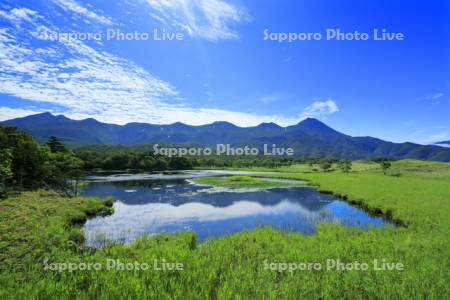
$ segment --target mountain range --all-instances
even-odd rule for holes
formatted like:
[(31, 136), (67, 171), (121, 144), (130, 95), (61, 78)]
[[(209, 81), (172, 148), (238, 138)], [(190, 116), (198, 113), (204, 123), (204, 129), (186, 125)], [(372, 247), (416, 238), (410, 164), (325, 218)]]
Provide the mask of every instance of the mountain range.
[(200, 126), (192, 126), (178, 122), (168, 125), (160, 125), (141, 123), (129, 123), (125, 125), (119, 125), (103, 123), (91, 118), (82, 120), (73, 120), (61, 115), (54, 115), (50, 113), (43, 113), (35, 115), (4, 121), (0, 125), (10, 125), (29, 133), (41, 142), (45, 142), (51, 136), (56, 136), (70, 146), (74, 147), (97, 144), (130, 146), (144, 144), (189, 145), (214, 146), (218, 144), (229, 144), (234, 147), (243, 146), (262, 148), (264, 144), (275, 144), (279, 147), (290, 147), (294, 149), (296, 157), (328, 157), (354, 159), (364, 159), (376, 157), (388, 157), (396, 159), (409, 158), (450, 162), (450, 148), (433, 145), (421, 145), (408, 142), (404, 143), (394, 143), (371, 137), (353, 137), (339, 132), (329, 127), (316, 119), (308, 118), (295, 125), (282, 127), (274, 123), (265, 123), (252, 127), (239, 127), (231, 123), (222, 121)]

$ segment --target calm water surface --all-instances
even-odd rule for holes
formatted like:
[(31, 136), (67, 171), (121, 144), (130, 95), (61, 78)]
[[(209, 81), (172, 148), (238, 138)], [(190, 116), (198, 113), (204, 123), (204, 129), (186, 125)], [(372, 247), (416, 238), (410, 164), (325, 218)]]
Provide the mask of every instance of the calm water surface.
[[(220, 175), (224, 172), (198, 171), (190, 171), (182, 174), (166, 175), (159, 174), (96, 176), (89, 177), (90, 184), (82, 191), (83, 195), (104, 197), (111, 196), (116, 199), (113, 216), (92, 218), (85, 225), (86, 245), (99, 248), (110, 242), (122, 242), (127, 243), (143, 235), (167, 232), (171, 233), (188, 230), (196, 232), (200, 240), (216, 237), (264, 226), (271, 226), (275, 228), (311, 234), (315, 232), (318, 223), (326, 221), (339, 223), (345, 226), (365, 228), (390, 225), (381, 218), (372, 216), (335, 198), (320, 194), (312, 187), (296, 187), (259, 190), (253, 189), (237, 190), (195, 185), (189, 179), (202, 176)], [(225, 172), (242, 174), (247, 172)]]

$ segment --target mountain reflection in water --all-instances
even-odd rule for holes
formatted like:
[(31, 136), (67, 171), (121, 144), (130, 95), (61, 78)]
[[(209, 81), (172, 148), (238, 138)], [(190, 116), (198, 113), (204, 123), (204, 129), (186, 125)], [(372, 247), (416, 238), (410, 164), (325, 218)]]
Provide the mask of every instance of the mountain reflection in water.
[(200, 240), (220, 236), (264, 226), (270, 226), (283, 230), (296, 231), (313, 235), (319, 222), (335, 222), (346, 226), (363, 228), (389, 225), (380, 217), (373, 217), (362, 211), (330, 196), (319, 194), (314, 188), (304, 187), (276, 188), (261, 190), (237, 190), (194, 185), (183, 179), (159, 180), (141, 180), (92, 182), (82, 191), (83, 195), (104, 197), (111, 196), (116, 199), (114, 206), (115, 211), (112, 216), (92, 218), (84, 225), (87, 246), (100, 247), (111, 242), (129, 242), (142, 235), (191, 230), (196, 232)]

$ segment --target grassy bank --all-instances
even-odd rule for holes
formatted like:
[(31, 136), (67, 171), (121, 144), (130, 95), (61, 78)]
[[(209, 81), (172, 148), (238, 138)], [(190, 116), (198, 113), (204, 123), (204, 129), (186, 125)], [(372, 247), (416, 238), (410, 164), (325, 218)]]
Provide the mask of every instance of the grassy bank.
[(97, 215), (106, 215), (112, 213), (112, 199), (81, 198), (83, 197), (70, 198), (62, 197), (53, 192), (44, 191), (27, 192), (0, 202), (0, 268), (1, 272), (13, 270), (23, 271), (47, 255), (69, 253), (79, 250), (85, 238), (80, 227), (88, 218)]
[[(276, 173), (269, 176), (290, 179), (307, 179), (320, 186), (322, 190), (329, 191), (373, 209), (378, 209), (406, 222), (408, 227), (361, 230), (323, 223), (315, 236), (281, 232), (266, 228), (237, 234), (197, 244), (193, 233), (143, 238), (128, 246), (118, 245), (95, 251), (80, 248), (82, 240), (76, 224), (84, 220), (87, 215), (98, 212), (107, 214), (108, 208), (101, 200), (88, 198), (60, 198), (54, 194), (43, 192), (27, 193), (0, 202), (0, 260), (2, 268), (0, 275), (0, 298), (27, 298), (56, 299), (66, 298), (95, 299), (123, 299), (138, 298), (161, 299), (303, 299), (332, 299), (339, 298), (362, 299), (448, 299), (450, 295), (448, 285), (450, 281), (449, 268), (450, 185), (446, 175), (448, 170), (445, 165), (433, 166), (431, 172), (412, 162), (406, 162), (403, 167), (397, 166), (401, 176), (385, 176), (376, 168), (345, 174), (339, 172), (317, 173)], [(98, 262), (105, 264), (106, 259), (119, 259), (123, 262), (152, 262), (156, 259), (184, 263), (184, 271), (159, 271), (152, 268), (146, 271), (99, 270), (66, 272), (43, 271), (43, 259), (53, 262)], [(265, 269), (265, 262), (319, 262), (324, 267), (320, 270), (279, 272)], [(326, 270), (328, 259), (346, 262), (367, 262), (371, 267), (367, 270)], [(404, 271), (373, 270), (373, 259), (404, 264)], [(238, 182), (252, 182), (247, 178)]]

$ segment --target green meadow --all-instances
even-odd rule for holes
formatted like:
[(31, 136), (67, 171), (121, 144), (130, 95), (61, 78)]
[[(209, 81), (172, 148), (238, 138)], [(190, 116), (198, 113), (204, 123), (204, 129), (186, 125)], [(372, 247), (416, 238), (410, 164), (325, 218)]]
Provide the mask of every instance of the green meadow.
[[(198, 243), (195, 234), (190, 232), (141, 238), (129, 245), (118, 244), (95, 250), (83, 247), (84, 236), (81, 227), (86, 219), (95, 215), (106, 215), (112, 212), (112, 199), (64, 197), (49, 191), (24, 192), (0, 201), (0, 299), (337, 299), (450, 299), (450, 293), (450, 164), (406, 160), (394, 162), (386, 176), (375, 163), (353, 162), (352, 172), (342, 173), (334, 167), (328, 172), (316, 171), (314, 165), (296, 165), (275, 170), (272, 174), (263, 173), (259, 174), (201, 179), (201, 183), (232, 188), (280, 186), (287, 183), (264, 181), (263, 177), (296, 180), (306, 180), (323, 192), (332, 194), (372, 213), (393, 221), (399, 226), (365, 230), (343, 227), (336, 224), (320, 224), (317, 234), (308, 236), (297, 233), (276, 231), (270, 228), (262, 228)], [(63, 271), (51, 270), (54, 263), (101, 264), (101, 269)], [(107, 261), (119, 263), (147, 262), (151, 267), (146, 270), (122, 270), (116, 267), (106, 270)], [(271, 265), (290, 264), (305, 266), (315, 263), (322, 265), (321, 269), (274, 270)], [(345, 264), (367, 263), (370, 267), (363, 270), (327, 266), (330, 261), (339, 261)], [(165, 261), (183, 264), (183, 270), (159, 270)], [(390, 269), (391, 264), (402, 264), (402, 270)], [(259, 172), (274, 171), (273, 169), (253, 168)]]

